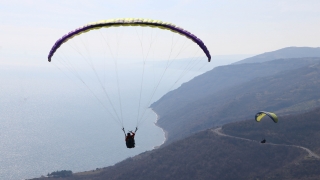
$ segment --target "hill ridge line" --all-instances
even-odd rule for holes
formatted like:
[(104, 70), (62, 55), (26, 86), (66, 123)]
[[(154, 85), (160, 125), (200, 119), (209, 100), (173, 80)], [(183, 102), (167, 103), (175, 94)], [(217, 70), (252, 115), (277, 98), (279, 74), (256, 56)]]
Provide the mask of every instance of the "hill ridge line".
[[(308, 154), (309, 157), (317, 159), (320, 159), (320, 156), (316, 154), (309, 149), (305, 147), (296, 145), (279, 144), (270, 143), (266, 143), (267, 145), (282, 146), (292, 147), (299, 148), (305, 150)], [(211, 131), (216, 134), (220, 136), (222, 136), (238, 139), (248, 141), (259, 143), (260, 143), (260, 142), (253, 140), (240, 137), (230, 135), (226, 134), (225, 135), (222, 131), (221, 133), (222, 127), (218, 127), (220, 128), (212, 129)]]

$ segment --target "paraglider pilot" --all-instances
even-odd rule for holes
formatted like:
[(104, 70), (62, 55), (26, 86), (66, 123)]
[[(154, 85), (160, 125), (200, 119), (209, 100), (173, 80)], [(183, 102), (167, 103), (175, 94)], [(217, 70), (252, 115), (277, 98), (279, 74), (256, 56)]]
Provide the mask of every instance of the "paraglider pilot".
[[(136, 131), (137, 133), (138, 128), (136, 128), (135, 132), (131, 131), (128, 132), (127, 135), (125, 134), (125, 139), (127, 148), (134, 148), (135, 146), (135, 142), (134, 138)], [(125, 133), (124, 127), (123, 129), (122, 129), (124, 133)]]

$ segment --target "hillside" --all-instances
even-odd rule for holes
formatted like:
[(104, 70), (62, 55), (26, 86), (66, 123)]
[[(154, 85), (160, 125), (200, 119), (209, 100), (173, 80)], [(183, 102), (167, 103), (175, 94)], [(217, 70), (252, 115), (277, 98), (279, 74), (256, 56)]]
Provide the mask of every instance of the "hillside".
[(173, 179), (177, 180), (182, 179), (237, 179), (242, 176), (245, 179), (253, 179), (257, 177), (266, 176), (270, 171), (274, 171), (286, 165), (303, 158), (305, 154), (302, 150), (285, 147), (264, 146), (257, 143), (243, 142), (228, 138), (217, 136), (209, 130), (195, 135), (179, 142), (173, 143), (165, 148), (131, 158), (116, 165), (102, 170), (90, 175), (81, 175), (63, 179), (77, 180), (88, 179), (94, 180), (111, 179), (135, 179), (139, 180), (160, 179)]
[(316, 108), (315, 110), (301, 114), (295, 115), (284, 116), (279, 118), (279, 122), (275, 123), (267, 117), (263, 119), (264, 120), (258, 123), (252, 119), (247, 121), (228, 124), (223, 127), (223, 131), (227, 134), (235, 136), (240, 137), (256, 140), (261, 140), (261, 138), (265, 138), (269, 141), (279, 144), (299, 145), (300, 146), (306, 147), (318, 154), (320, 154), (320, 131), (319, 133), (320, 125), (320, 108)]
[[(256, 126), (254, 126), (253, 119), (245, 121), (229, 124), (222, 127), (225, 133), (233, 132), (231, 133), (256, 140), (260, 140), (261, 127), (267, 126), (265, 133), (271, 128), (271, 133), (266, 137), (269, 141), (265, 144), (253, 141), (247, 141), (216, 135), (211, 129), (200, 132), (187, 138), (170, 144), (162, 148), (147, 152), (137, 156), (128, 159), (113, 166), (93, 171), (78, 173), (69, 178), (63, 178), (70, 180), (79, 180), (88, 179), (92, 180), (113, 179), (126, 179), (131, 178), (143, 180), (152, 179), (218, 179), (222, 180), (229, 179), (244, 179), (248, 180), (253, 179), (301, 179), (308, 180), (320, 178), (320, 172), (318, 168), (320, 165), (320, 160), (308, 158), (307, 153), (299, 148), (292, 147), (268, 145), (268, 142), (279, 141), (272, 138), (281, 134), (281, 140), (295, 139), (294, 143), (301, 144), (309, 144), (315, 141), (320, 141), (316, 131), (312, 130), (310, 132), (304, 131), (312, 126), (318, 130), (320, 126), (320, 121), (318, 119), (320, 112), (320, 107), (314, 110), (304, 114), (296, 115), (296, 120), (290, 116), (280, 116), (281, 127), (277, 127), (273, 124), (268, 124), (269, 121), (264, 121)], [(314, 144), (314, 149), (320, 149), (320, 143)], [(294, 129), (303, 129), (297, 133), (289, 132)], [(304, 121), (300, 121), (299, 117), (304, 117)]]
[(268, 52), (245, 59), (234, 63), (234, 64), (253, 63), (264, 62), (273, 60), (278, 59), (296, 58), (315, 57), (320, 57), (320, 48), (318, 47), (314, 48), (308, 47), (287, 47), (274, 51)]
[(297, 69), (284, 71), (280, 73), (271, 76), (256, 78), (252, 80), (230, 88), (219, 91), (211, 95), (182, 107), (164, 115), (159, 119), (158, 124), (168, 132), (168, 138), (167, 143), (183, 138), (191, 134), (211, 127), (218, 126), (231, 122), (237, 121), (253, 117), (256, 112), (261, 110), (272, 111), (281, 115), (286, 114), (303, 112), (314, 108), (320, 105), (320, 94), (318, 90), (320, 89), (320, 63), (315, 64)]
[(320, 58), (294, 58), (292, 59), (282, 59), (264, 63), (259, 63), (245, 64), (222, 66), (214, 68), (214, 69), (203, 74), (182, 85), (182, 86), (175, 90), (168, 93), (156, 102), (151, 105), (152, 108), (156, 110), (159, 115), (162, 116), (178, 109), (193, 102), (206, 97), (224, 89), (226, 89), (254, 79), (260, 77), (264, 77), (276, 74), (283, 71), (291, 70), (306, 66), (312, 64), (316, 62), (320, 62)]

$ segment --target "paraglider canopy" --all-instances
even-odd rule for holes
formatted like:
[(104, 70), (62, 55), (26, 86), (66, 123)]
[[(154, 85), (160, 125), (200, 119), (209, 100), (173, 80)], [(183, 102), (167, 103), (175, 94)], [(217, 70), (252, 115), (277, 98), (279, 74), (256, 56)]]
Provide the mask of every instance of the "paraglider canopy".
[(161, 21), (157, 20), (138, 18), (118, 18), (120, 19), (115, 19), (103, 20), (96, 22), (90, 23), (74, 30), (63, 36), (63, 37), (56, 41), (56, 42), (50, 51), (49, 55), (48, 56), (48, 61), (51, 62), (51, 59), (54, 54), (59, 47), (64, 43), (73, 38), (73, 37), (89, 31), (98, 29), (103, 28), (113, 27), (120, 26), (147, 26), (155, 28), (163, 29), (173, 31), (171, 32), (177, 33), (186, 37), (190, 39), (196, 43), (203, 51), (206, 55), (210, 63), (211, 57), (210, 53), (204, 43), (198, 37), (183, 29), (171, 23)]
[(278, 116), (277, 118), (276, 114), (269, 112), (263, 111), (258, 112), (255, 116), (255, 120), (258, 122), (260, 122), (266, 115), (269, 116), (276, 124), (278, 121)]

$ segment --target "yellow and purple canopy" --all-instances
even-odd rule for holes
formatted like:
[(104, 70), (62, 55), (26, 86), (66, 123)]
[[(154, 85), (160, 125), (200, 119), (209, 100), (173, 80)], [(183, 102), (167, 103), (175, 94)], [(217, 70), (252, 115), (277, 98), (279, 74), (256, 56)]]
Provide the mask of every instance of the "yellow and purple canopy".
[(210, 53), (207, 48), (201, 40), (193, 34), (171, 23), (164, 22), (157, 20), (146, 19), (138, 18), (121, 18), (119, 19), (115, 19), (103, 20), (85, 25), (72, 31), (68, 33), (58, 40), (56, 42), (53, 46), (48, 56), (48, 61), (51, 62), (51, 59), (54, 54), (59, 47), (64, 43), (76, 36), (89, 31), (98, 29), (103, 28), (113, 27), (120, 26), (143, 26), (162, 29), (169, 30), (175, 33), (178, 33), (190, 39), (198, 45), (203, 51), (206, 55), (210, 63), (211, 57)]

